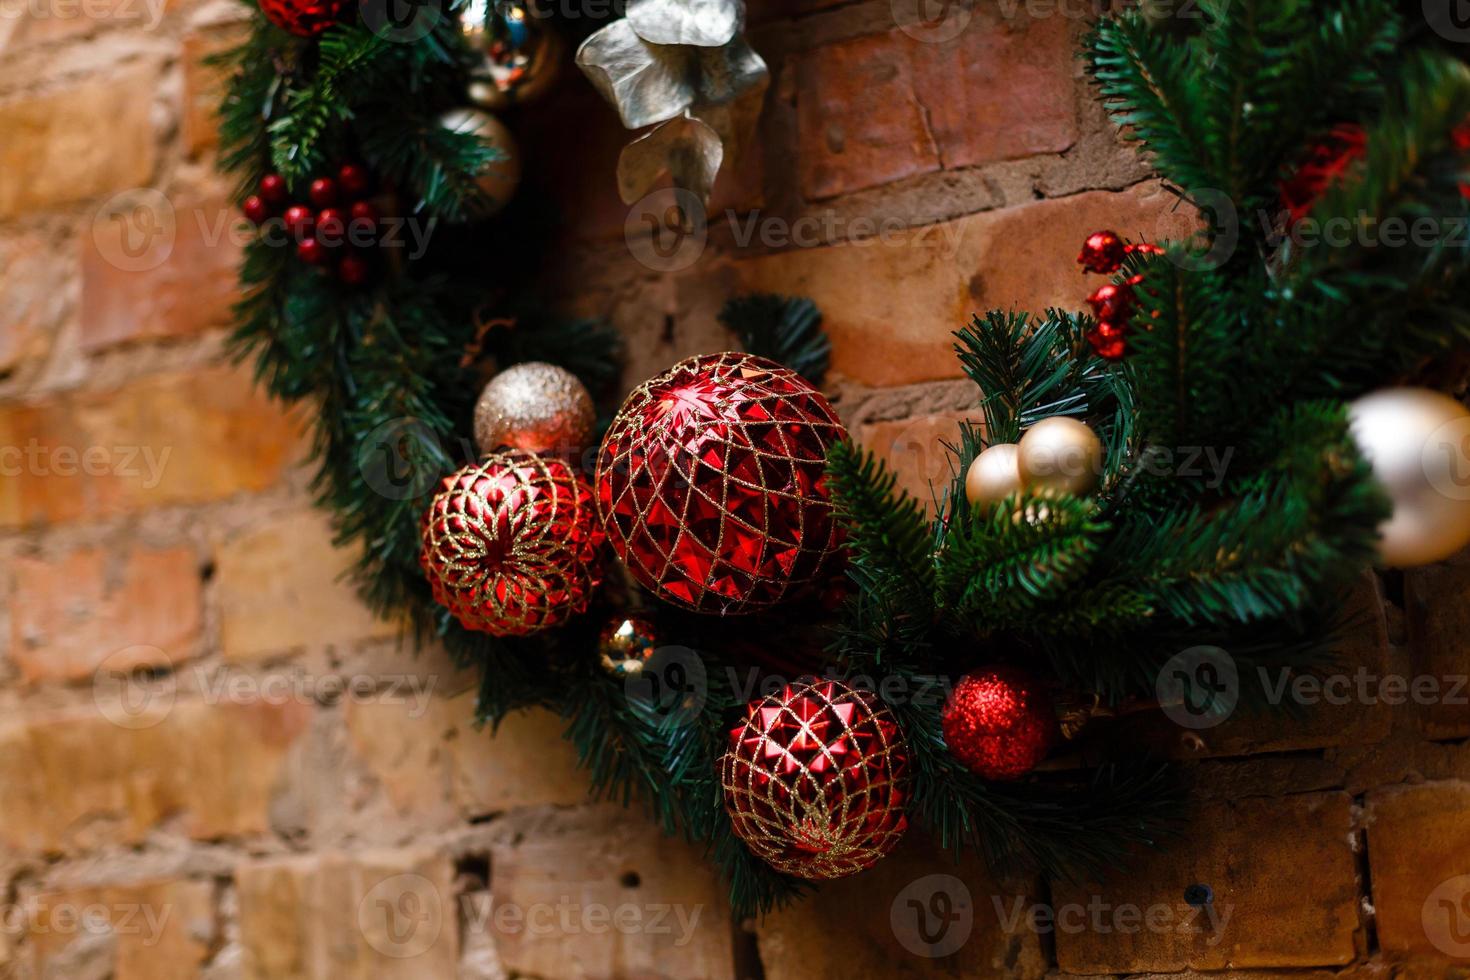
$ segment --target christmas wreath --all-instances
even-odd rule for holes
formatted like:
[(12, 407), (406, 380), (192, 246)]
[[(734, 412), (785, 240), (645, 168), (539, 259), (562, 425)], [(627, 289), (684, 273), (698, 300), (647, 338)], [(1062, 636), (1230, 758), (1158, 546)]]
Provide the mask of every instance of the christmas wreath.
[[(261, 233), (246, 251), (236, 345), (276, 397), (312, 404), (317, 497), (344, 543), (360, 544), (363, 597), (481, 672), (479, 711), (490, 724), (528, 704), (560, 711), (597, 795), (647, 804), (668, 832), (706, 843), (740, 910), (767, 909), (820, 879), (855, 873), (885, 856), (913, 822), (950, 845), (1061, 876), (1096, 873), (1175, 828), (1185, 794), (1170, 768), (1132, 760), (1089, 771), (1043, 763), (1090, 718), (1121, 711), (1265, 705), (1254, 666), (1314, 670), (1328, 657), (1342, 589), (1368, 565), (1437, 561), (1470, 542), (1470, 496), (1458, 482), (1468, 412), (1444, 394), (1446, 354), (1470, 337), (1469, 252), (1451, 237), (1465, 223), (1470, 71), (1408, 28), (1387, 0), (1203, 0), (1199, 22), (1161, 27), (1143, 10), (1103, 18), (1084, 53), (1104, 105), (1165, 181), (1201, 212), (1204, 229), (1191, 243), (1131, 243), (1109, 231), (1087, 237), (1080, 263), (1109, 280), (1086, 299), (1096, 314), (989, 312), (954, 336), (980, 417), (960, 427), (933, 519), (852, 441), (820, 390), (828, 349), (813, 302), (762, 295), (731, 301), (723, 316), (746, 350), (690, 358), (610, 404), (618, 344), (604, 324), (553, 317), (528, 298), (544, 202), (515, 194), (520, 162), (511, 134), (491, 113), (536, 98), (562, 56), (561, 28), (533, 5), (436, 9), (405, 23), (320, 0), (262, 0), (248, 40), (223, 58), (234, 73), (222, 107), (223, 164), (240, 178), (239, 204)], [(660, 169), (699, 197), (739, 132), (732, 107), (765, 89), (765, 66), (740, 37), (740, 4), (711, 4), (702, 18), (676, 5), (631, 0), (627, 16), (587, 38), (576, 58), (632, 128), (659, 125), (624, 151), (619, 184), (636, 195)], [(1429, 219), (1444, 234), (1394, 245), (1361, 232)], [(1229, 463), (1220, 473), (1170, 464), (1185, 448)], [(421, 254), (393, 236), (404, 227), (435, 230)], [(1354, 233), (1329, 248), (1306, 233), (1337, 226)], [(638, 88), (665, 68), (681, 87)], [(1230, 668), (1234, 686), (1204, 683)]]

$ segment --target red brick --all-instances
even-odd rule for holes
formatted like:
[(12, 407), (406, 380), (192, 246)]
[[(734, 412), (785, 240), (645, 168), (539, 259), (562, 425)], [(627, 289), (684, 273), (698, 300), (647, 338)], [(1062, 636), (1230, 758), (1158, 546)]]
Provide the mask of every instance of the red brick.
[(144, 379), (117, 390), (59, 395), (44, 401), (0, 408), (0, 461), (7, 475), (0, 483), (0, 527), (104, 518), (155, 507), (214, 500), (271, 486), (299, 456), (303, 443), (298, 423), (252, 384), (247, 371), (209, 367), (187, 375), (170, 375)]
[(166, 880), (78, 887), (40, 894), (25, 906), (30, 927), (26, 953), (36, 977), (79, 977), (97, 975), (82, 967), (97, 964), (99, 941), (106, 941), (101, 959), (109, 965), (105, 975), (113, 980), (196, 980), (209, 954), (216, 927), (212, 882), (206, 881)]
[[(1057, 962), (1061, 970), (1079, 973), (1175, 972), (1186, 969), (1283, 968), (1341, 965), (1354, 961), (1358, 940), (1358, 888), (1352, 838), (1351, 798), (1339, 792), (1216, 803), (1197, 810), (1179, 840), (1169, 840), (1161, 850), (1135, 854), (1125, 870), (1099, 884), (1052, 883), (1053, 909), (1088, 909), (1091, 903), (1105, 909), (1098, 929), (1091, 914), (1060, 924), (1055, 934)], [(1194, 883), (1213, 888), (1214, 921), (1184, 903), (1184, 890)], [(1156, 916), (1153, 930), (1120, 918), (1125, 905)]]
[(155, 136), (151, 111), (158, 75), (154, 66), (128, 69), (60, 91), (0, 103), (0, 131), (7, 135), (0, 147), (0, 219), (109, 192), (141, 186), (149, 181), (155, 166)]
[(1063, 16), (1008, 19), (976, 9), (965, 29), (952, 38), (933, 44), (920, 33), (897, 29), (884, 34), (855, 38), (819, 48), (799, 58), (796, 92), (803, 192), (810, 199), (826, 198), (923, 173), (1064, 150), (1078, 139), (1071, 21)]
[(144, 666), (170, 668), (195, 655), (202, 623), (200, 566), (192, 549), (147, 550), (139, 548), (114, 560), (102, 549), (81, 549), (56, 560), (17, 558), (14, 567), (15, 590), (11, 600), (11, 655), (27, 681), (77, 680), (89, 677), (105, 662), (110, 670), (125, 671)]
[(426, 849), (303, 856), (249, 863), (236, 870), (244, 980), (456, 980), (458, 948), (457, 897), (449, 858)]
[[(100, 213), (82, 240), (81, 347), (89, 351), (128, 341), (183, 336), (230, 323), (232, 304), (238, 299), (237, 270), (243, 243), (240, 213), (221, 198), (183, 197), (176, 202), (150, 194), (141, 211), (125, 208), (122, 215), (111, 209)], [(161, 233), (149, 234), (141, 222), (156, 223)]]
[(951, 347), (951, 332), (969, 323), (974, 314), (992, 309), (1041, 311), (1049, 306), (1081, 310), (1092, 285), (1074, 262), (1083, 237), (1100, 228), (1112, 228), (1132, 238), (1155, 240), (1187, 233), (1193, 221), (1185, 209), (1175, 210), (1177, 199), (1152, 183), (1121, 192), (1089, 192), (1058, 200), (1042, 200), (861, 242), (796, 250), (737, 261), (738, 289), (818, 297), (833, 346), (833, 371), (860, 382), (881, 387), (962, 375)]
[[(1470, 940), (1465, 939), (1470, 924), (1470, 786), (1466, 782), (1441, 782), (1376, 790), (1367, 796), (1367, 845), (1379, 942), (1384, 951), (1464, 962), (1470, 955)], [(1455, 945), (1457, 934), (1463, 945)]]
[(965, 420), (978, 421), (979, 411), (973, 414), (945, 413), (897, 421), (883, 421), (863, 425), (857, 435), (857, 441), (878, 456), (898, 478), (898, 487), (934, 514), (936, 500), (942, 500), (951, 478), (953, 458), (943, 444), (957, 445), (959, 440), (959, 423)]
[(30, 0), (26, 3), (6, 7), (4, 15), (8, 21), (16, 16), (13, 12), (24, 10), (26, 14), (15, 21), (13, 34), (0, 34), (0, 51), (18, 51), (25, 47), (64, 41), (103, 27), (124, 27), (153, 30), (158, 27), (170, 3), (166, 0), (42, 0)]
[(75, 271), (75, 263), (57, 256), (42, 236), (26, 235), (0, 244), (0, 295), (6, 298), (0, 305), (0, 372), (10, 371), (24, 360), (42, 358), (50, 346), (51, 340), (66, 314), (68, 305), (68, 279)]
[[(1033, 888), (995, 879), (978, 856), (969, 852), (957, 863), (913, 831), (894, 853), (860, 876), (827, 883), (809, 898), (768, 915), (757, 927), (766, 980), (804, 980), (809, 977), (1041, 977), (1046, 970), (1038, 934), (1023, 925), (1009, 929), (1011, 908), (1033, 905)], [(944, 908), (952, 918), (947, 923), (938, 919), (933, 910)]]
[(1470, 645), (1465, 640), (1470, 634), (1470, 564), (1435, 564), (1410, 570), (1405, 575), (1405, 595), (1414, 672), (1416, 676), (1434, 678), (1439, 694), (1428, 704), (1417, 705), (1419, 728), (1428, 738), (1443, 739), (1470, 736), (1470, 708), (1465, 701), (1470, 695), (1465, 679), (1470, 673)]
[(243, 35), (239, 27), (220, 33), (191, 33), (185, 36), (182, 46), (183, 77), (184, 87), (181, 129), (186, 151), (192, 158), (218, 146), (218, 121), (216, 114), (223, 92), (226, 74), (222, 69), (204, 63), (208, 57), (227, 50), (239, 43)]
[(167, 681), (156, 681), (148, 687), (129, 692), (135, 700), (123, 702), (123, 692), (98, 687), (94, 707), (11, 719), (0, 729), (0, 799), (6, 800), (5, 819), (0, 822), (0, 843), (22, 852), (58, 852), (114, 844), (137, 844), (160, 820), (175, 819), (181, 832), (199, 839), (263, 834), (269, 827), (269, 808), (283, 771), (285, 754), (305, 729), (312, 709), (296, 702), (236, 704), (174, 697)]

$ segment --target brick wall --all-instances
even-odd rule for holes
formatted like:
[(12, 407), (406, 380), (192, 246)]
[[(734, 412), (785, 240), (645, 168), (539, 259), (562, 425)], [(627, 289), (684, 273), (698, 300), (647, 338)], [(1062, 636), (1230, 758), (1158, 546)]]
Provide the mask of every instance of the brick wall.
[[(0, 10), (0, 713), (0, 978), (649, 978), (1158, 975), (1441, 977), (1470, 971), (1470, 710), (1447, 695), (1470, 667), (1465, 639), (1470, 562), (1362, 581), (1344, 656), (1376, 677), (1441, 678), (1441, 696), (1397, 706), (1354, 696), (1290, 722), (1241, 719), (1191, 733), (1156, 718), (1133, 718), (1116, 733), (1181, 757), (1201, 799), (1184, 838), (1121, 877), (1091, 884), (992, 878), (973, 857), (953, 865), (916, 833), (877, 869), (759, 922), (732, 922), (698, 850), (662, 839), (642, 816), (584, 802), (584, 782), (546, 713), (514, 715), (493, 740), (472, 726), (473, 681), (437, 651), (410, 652), (337, 581), (348, 561), (309, 504), (300, 418), (269, 403), (220, 354), (236, 259), (208, 114), (216, 81), (200, 60), (239, 30), (229, 0), (35, 0)], [(938, 444), (975, 405), (946, 341), (974, 309), (1076, 304), (1085, 287), (1070, 262), (1082, 234), (1102, 226), (1155, 238), (1187, 220), (1103, 122), (1074, 60), (1078, 4), (952, 6), (925, 22), (912, 0), (761, 0), (752, 4), (752, 36), (775, 70), (761, 137), (721, 184), (704, 240), (651, 252), (642, 207), (623, 208), (613, 194), (613, 160), (625, 134), (586, 88), (570, 77), (546, 107), (516, 116), (533, 179), (556, 197), (568, 220), (565, 244), (548, 257), (548, 281), (571, 307), (609, 317), (630, 339), (630, 384), (685, 355), (725, 346), (714, 316), (725, 297), (746, 288), (801, 292), (823, 305), (835, 344), (835, 401), (858, 437), (890, 458), (916, 493), (946, 470)], [(580, 154), (563, 153), (574, 126)]]

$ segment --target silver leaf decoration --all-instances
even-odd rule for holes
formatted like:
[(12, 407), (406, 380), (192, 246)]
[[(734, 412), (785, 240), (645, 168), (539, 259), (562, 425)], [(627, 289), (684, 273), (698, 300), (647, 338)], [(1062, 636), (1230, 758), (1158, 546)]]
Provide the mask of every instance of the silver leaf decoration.
[(627, 19), (639, 36), (651, 43), (663, 45), (691, 45), (705, 47), (719, 47), (729, 43), (743, 27), (744, 9), (741, 0), (630, 0), (627, 6)]
[(631, 0), (628, 16), (596, 31), (578, 49), (576, 61), (603, 97), (616, 107), (626, 129), (664, 124), (626, 147), (619, 161), (619, 193), (628, 204), (647, 194), (664, 172), (670, 174), (675, 186), (697, 194), (706, 204), (718, 169), (726, 158), (735, 157), (754, 131), (770, 76), (765, 62), (738, 33), (744, 19), (743, 0)]

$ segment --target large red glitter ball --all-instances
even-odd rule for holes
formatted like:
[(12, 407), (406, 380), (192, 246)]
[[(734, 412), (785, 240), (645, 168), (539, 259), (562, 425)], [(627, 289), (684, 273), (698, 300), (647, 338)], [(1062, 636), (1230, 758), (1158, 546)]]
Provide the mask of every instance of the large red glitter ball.
[(690, 358), (635, 390), (624, 403), (602, 446), (597, 469), (598, 507), (614, 549), (638, 581), (664, 598), (701, 612), (744, 613), (776, 604), (816, 578), (838, 543), (838, 530), (823, 480), (827, 448), (846, 438), (846, 431), (825, 398), (796, 373), (764, 358), (740, 353), (724, 353)]
[(835, 680), (788, 684), (780, 693), (749, 703), (745, 721), (730, 732), (728, 751), (720, 758), (719, 771), (726, 807), (736, 833), (756, 855), (781, 872), (809, 879), (832, 879), (852, 874), (871, 866), (894, 848), (908, 827), (904, 807), (908, 792), (909, 753), (896, 719), (870, 692), (855, 690)]
[(351, 0), (259, 0), (260, 9), (271, 22), (290, 33), (304, 37), (314, 37), (341, 20)]
[(1047, 756), (1059, 726), (1052, 701), (1040, 684), (1024, 671), (1009, 667), (988, 667), (973, 672), (962, 678), (952, 691), (940, 718), (948, 750), (968, 769), (990, 780), (1012, 780), (1030, 772)]
[(585, 610), (591, 594), (601, 579), (597, 554), (604, 537), (596, 518), (590, 486), (562, 460), (521, 450), (491, 455), (445, 479), (423, 519), (421, 561), (437, 601), (449, 609), (465, 628), (501, 636), (529, 634), (561, 623)]

